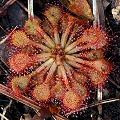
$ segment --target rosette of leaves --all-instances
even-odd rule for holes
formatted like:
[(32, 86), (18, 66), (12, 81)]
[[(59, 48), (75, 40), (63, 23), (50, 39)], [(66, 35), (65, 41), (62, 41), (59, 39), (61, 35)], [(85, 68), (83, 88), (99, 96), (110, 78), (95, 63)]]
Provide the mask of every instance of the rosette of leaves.
[(94, 87), (98, 87), (98, 85), (104, 85), (112, 68), (112, 66), (104, 57), (105, 48), (107, 47), (109, 40), (107, 36), (105, 31), (101, 30), (100, 27), (96, 27), (84, 28), (79, 19), (70, 15), (70, 14), (63, 10), (63, 8), (58, 5), (50, 5), (50, 3), (44, 13), (44, 19), (38, 20), (39, 19), (34, 19), (26, 21), (24, 28), (19, 30), (15, 30), (9, 39), (11, 47), (16, 47), (16, 49), (19, 49), (19, 52), (9, 57), (9, 65), (11, 70), (15, 72), (18, 76), (14, 76), (11, 81), (11, 87), (15, 94), (25, 94), (26, 96), (34, 98), (34, 100), (38, 101), (42, 103), (48, 103), (47, 104), (51, 103), (60, 107), (63, 111), (67, 112), (74, 111), (72, 112), (79, 111), (86, 103), (86, 98), (90, 97), (89, 86), (94, 85)]

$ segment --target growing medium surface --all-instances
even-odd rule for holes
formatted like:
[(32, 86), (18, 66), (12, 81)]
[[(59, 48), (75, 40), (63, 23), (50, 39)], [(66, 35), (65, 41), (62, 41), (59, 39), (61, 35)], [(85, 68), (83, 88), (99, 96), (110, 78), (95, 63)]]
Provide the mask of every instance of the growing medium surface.
[(63, 12), (62, 8), (56, 5), (57, 6), (50, 5), (44, 13), (44, 19), (40, 20), (35, 19), (26, 21), (23, 29), (17, 30), (14, 31), (9, 40), (12, 48), (13, 46), (20, 51), (14, 54), (9, 57), (9, 65), (12, 71), (16, 73), (14, 77), (11, 80), (11, 87), (15, 94), (23, 94), (27, 95), (42, 103), (48, 103), (46, 104), (52, 103), (61, 107), (61, 109), (67, 112), (73, 111), (74, 112), (80, 110), (81, 107), (85, 105), (85, 102), (88, 97), (90, 97), (90, 92), (89, 94), (90, 86), (94, 86), (95, 88), (101, 85), (104, 85), (110, 72), (113, 69), (110, 63), (104, 59), (104, 53), (109, 41), (107, 37), (105, 32), (98, 27), (91, 27), (86, 29), (82, 26), (77, 18), (75, 18), (66, 12)]

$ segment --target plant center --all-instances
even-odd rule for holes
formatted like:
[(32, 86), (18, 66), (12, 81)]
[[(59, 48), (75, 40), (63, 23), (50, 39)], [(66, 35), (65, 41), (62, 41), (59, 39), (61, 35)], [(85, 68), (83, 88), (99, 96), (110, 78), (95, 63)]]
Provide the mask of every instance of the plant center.
[(52, 55), (54, 59), (55, 59), (58, 66), (62, 64), (62, 60), (65, 59), (65, 53), (61, 45), (62, 44), (57, 44), (53, 50), (52, 48)]

